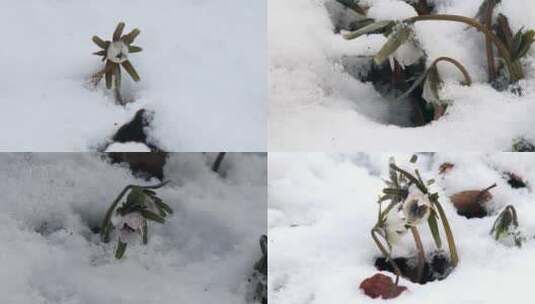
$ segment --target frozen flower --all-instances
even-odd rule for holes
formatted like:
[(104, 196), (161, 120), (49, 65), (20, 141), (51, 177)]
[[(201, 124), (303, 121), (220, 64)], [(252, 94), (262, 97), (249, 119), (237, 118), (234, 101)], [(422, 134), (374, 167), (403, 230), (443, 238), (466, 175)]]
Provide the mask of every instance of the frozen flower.
[(129, 52), (127, 44), (125, 43), (121, 40), (117, 41), (115, 41), (111, 42), (107, 50), (107, 54), (106, 59), (107, 59), (115, 63), (122, 63), (128, 59), (128, 54)]
[(409, 226), (417, 226), (422, 222), (427, 220), (430, 214), (431, 208), (432, 210), (432, 205), (427, 194), (425, 194), (418, 189), (414, 184), (409, 189), (409, 193), (402, 206), (402, 211), (406, 219), (406, 224)]
[(383, 227), (384, 231), (384, 236), (390, 245), (397, 243), (404, 235), (407, 232), (406, 219), (403, 213), (396, 210), (397, 209), (392, 209), (385, 218), (385, 222)]
[(145, 220), (143, 216), (138, 212), (133, 212), (125, 215), (117, 217), (114, 221), (114, 225), (119, 229), (119, 240), (124, 243), (128, 243), (128, 242), (132, 237), (135, 233), (141, 233), (143, 225)]

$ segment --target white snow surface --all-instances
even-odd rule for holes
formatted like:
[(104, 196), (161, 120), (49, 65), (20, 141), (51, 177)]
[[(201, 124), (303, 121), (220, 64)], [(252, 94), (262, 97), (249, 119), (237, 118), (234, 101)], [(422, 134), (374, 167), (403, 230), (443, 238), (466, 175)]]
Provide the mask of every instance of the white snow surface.
[[(223, 0), (185, 1), (159, 0), (154, 2), (120, 0), (30, 1), (0, 0), (0, 33), (5, 42), (0, 50), (0, 131), (0, 151), (93, 151), (107, 140), (123, 124), (129, 121), (140, 107), (155, 112), (153, 124), (148, 131), (151, 141), (166, 151), (204, 152), (209, 151), (266, 151), (266, 76), (267, 58), (266, 33), (266, 9), (264, 1), (236, 0), (231, 2)], [(123, 95), (136, 101), (123, 107), (114, 104), (113, 94), (106, 90), (103, 81), (93, 90), (88, 83), (89, 77), (103, 66), (100, 58), (91, 54), (99, 49), (91, 40), (93, 34), (108, 40), (119, 21), (126, 22), (125, 33), (136, 27), (142, 31), (133, 44), (144, 48), (141, 53), (130, 54), (129, 58), (142, 80), (135, 84), (123, 70)]]
[[(360, 282), (375, 274), (374, 259), (380, 255), (369, 233), (377, 219), (377, 199), (384, 186), (383, 180), (388, 178), (388, 157), (394, 156), (398, 165), (408, 168), (409, 154), (372, 154), (270, 153), (268, 182), (269, 196), (268, 208), (269, 264), (268, 290), (270, 303), (286, 304), (309, 303), (384, 303), (365, 296), (359, 289)], [(399, 285), (408, 287), (408, 291), (389, 303), (520, 303), (532, 298), (533, 290), (531, 280), (535, 267), (533, 260), (535, 256), (535, 219), (531, 216), (535, 211), (533, 187), (535, 183), (535, 156), (521, 153), (473, 154), (441, 154), (421, 155), (417, 165), (424, 179), (437, 178), (432, 190), (438, 192), (454, 234), (460, 259), (459, 265), (445, 280), (419, 285), (402, 278)], [(517, 209), (521, 229), (531, 238), (520, 249), (506, 247), (494, 241), (489, 233), (498, 213), (509, 203)], [(447, 196), (465, 190), (480, 190), (494, 183), (498, 186), (491, 191), (493, 198), (488, 204), (492, 211), (490, 216), (479, 219), (468, 219), (458, 215)], [(416, 253), (409, 233), (403, 237), (399, 246), (394, 247), (394, 257)], [(528, 188), (512, 189), (503, 177), (504, 172), (515, 173), (528, 183)], [(436, 247), (426, 226), (421, 229), (422, 239), (427, 252)], [(454, 163), (454, 168), (445, 175), (438, 175), (438, 167), (445, 162)], [(390, 277), (394, 277), (391, 273), (385, 272)]]
[(150, 148), (145, 145), (146, 144), (134, 142), (120, 143), (115, 142), (111, 144), (107, 147), (105, 152), (150, 152)]
[[(482, 34), (459, 23), (443, 22), (420, 22), (415, 25), (417, 37), (428, 55), (427, 60), (428, 64), (438, 57), (447, 56), (460, 60), (464, 64), (474, 81), (472, 87), (462, 87), (459, 83), (461, 75), (449, 64), (439, 64), (439, 70), (446, 83), (442, 96), (453, 100), (453, 107), (449, 108), (446, 116), (426, 126), (417, 128), (404, 128), (394, 125), (393, 121), (406, 120), (407, 105), (398, 106), (380, 96), (371, 83), (363, 83), (349, 75), (341, 64), (343, 58), (347, 56), (373, 56), (385, 41), (385, 37), (378, 34), (347, 41), (335, 32), (324, 3), (335, 0), (269, 0), (268, 5), (268, 30), (270, 65), (270, 91), (268, 139), (270, 151), (408, 151), (451, 151), (510, 151), (513, 139), (522, 136), (531, 140), (535, 139), (535, 120), (531, 114), (535, 109), (535, 47), (522, 62), (527, 78), (519, 83), (524, 90), (521, 97), (508, 92), (497, 92), (487, 82), (487, 69), (484, 39)], [(535, 28), (535, 2), (530, 0), (505, 1), (495, 9), (495, 13), (501, 12), (508, 16), (513, 31)], [(416, 15), (415, 10), (402, 0), (367, 0), (370, 16), (379, 20), (401, 19)], [(435, 0), (438, 13), (457, 14), (471, 17), (475, 16), (481, 0)]]
[(0, 177), (2, 181), (0, 207), (0, 247), (0, 297), (2, 303), (18, 304), (37, 303), (55, 304), (170, 303), (244, 303), (249, 287), (247, 281), (255, 262), (262, 256), (257, 240), (266, 230), (266, 156), (251, 154), (227, 154), (220, 170), (225, 174), (224, 179), (210, 170), (210, 164), (202, 154), (173, 154), (163, 170), (172, 183), (156, 191), (158, 195), (175, 210), (165, 224), (149, 224), (149, 245), (141, 246), (140, 241), (129, 244), (124, 258), (118, 262), (113, 256), (116, 239), (108, 244), (101, 243), (98, 235), (91, 232), (90, 227), (98, 226), (110, 204), (127, 184), (157, 184), (158, 180), (146, 181), (134, 178), (125, 167), (104, 162), (101, 155), (85, 153), (64, 153), (13, 154), (5, 153), (0, 155)]

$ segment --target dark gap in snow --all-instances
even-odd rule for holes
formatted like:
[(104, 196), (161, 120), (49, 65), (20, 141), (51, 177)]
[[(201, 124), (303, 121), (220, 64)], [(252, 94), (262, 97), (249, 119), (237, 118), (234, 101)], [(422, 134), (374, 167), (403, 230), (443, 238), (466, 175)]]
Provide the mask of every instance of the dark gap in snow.
[(527, 188), (527, 185), (521, 177), (513, 173), (509, 172), (504, 174), (508, 183), (512, 188), (516, 189), (523, 188)]
[(132, 172), (134, 176), (143, 178), (149, 180), (152, 178), (156, 178), (160, 180), (164, 179), (164, 168), (168, 156), (168, 152), (110, 152), (106, 154), (112, 164), (118, 163), (119, 164), (127, 164)]
[[(394, 261), (400, 269), (402, 276), (414, 283), (423, 284), (437, 280), (443, 280), (448, 276), (452, 269), (450, 262), (446, 255), (440, 252), (438, 252), (430, 255), (425, 262), (423, 274), (421, 281), (418, 280), (418, 273), (417, 269), (418, 259), (417, 257), (408, 257), (410, 258), (403, 257), (393, 258)], [(387, 271), (395, 274), (395, 273), (390, 263), (383, 257), (378, 257), (375, 261), (375, 267), (380, 271)]]
[(152, 144), (147, 142), (147, 136), (145, 132), (145, 128), (150, 126), (150, 124), (152, 121), (152, 114), (144, 109), (139, 109), (136, 113), (133, 119), (129, 122), (120, 127), (112, 138), (113, 142), (125, 143), (128, 142), (138, 142), (146, 144), (152, 151), (159, 151), (158, 147), (157, 147)]

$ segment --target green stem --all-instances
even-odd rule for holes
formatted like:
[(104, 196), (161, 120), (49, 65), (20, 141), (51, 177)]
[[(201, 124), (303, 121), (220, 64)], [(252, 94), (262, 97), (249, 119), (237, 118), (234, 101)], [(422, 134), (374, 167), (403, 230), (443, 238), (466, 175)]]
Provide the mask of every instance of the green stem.
[(469, 25), (477, 29), (485, 35), (489, 39), (495, 44), (501, 56), (504, 60), (507, 66), (508, 70), (510, 74), (511, 80), (517, 81), (525, 77), (524, 76), (521, 66), (517, 63), (513, 63), (510, 52), (504, 44), (490, 31), (484, 26), (475, 19), (458, 15), (439, 14), (435, 15), (422, 15), (409, 18), (404, 20), (405, 22), (414, 23), (420, 21), (448, 21), (464, 23)]
[(159, 184), (151, 186), (145, 186), (129, 185), (124, 188), (108, 209), (104, 219), (101, 226), (101, 240), (106, 243), (110, 241), (109, 237), (111, 225), (111, 218), (115, 209), (123, 196), (133, 187), (138, 187), (142, 189), (157, 189), (162, 187), (166, 185), (170, 181), (165, 181)]
[(465, 80), (464, 84), (469, 86), (472, 84), (472, 80), (468, 72), (464, 66), (458, 61), (452, 58), (448, 57), (440, 57), (436, 59), (435, 59), (431, 65), (431, 67), (436, 65), (441, 61), (445, 61), (450, 63), (457, 67), (457, 68), (463, 75)]
[(425, 263), (425, 253), (421, 239), (420, 235), (416, 227), (411, 227), (411, 232), (413, 236), (418, 252), (418, 258), (417, 275), (418, 273), (417, 281), (418, 283), (422, 283), (424, 269)]
[(446, 235), (450, 252), (450, 255), (452, 266), (455, 267), (457, 266), (459, 260), (455, 243), (452, 231), (451, 230), (448, 220), (444, 211), (441, 205), (438, 201), (439, 200), (432, 200), (434, 205), (439, 213)]
[(380, 239), (376, 236), (378, 235), (382, 235), (378, 232), (380, 230), (376, 227), (374, 227), (371, 232), (371, 235), (377, 246), (383, 255), (391, 265), (393, 268), (396, 275), (395, 285), (397, 286), (399, 281), (399, 277), (401, 276), (401, 271), (397, 265), (392, 258), (390, 254), (379, 240)]

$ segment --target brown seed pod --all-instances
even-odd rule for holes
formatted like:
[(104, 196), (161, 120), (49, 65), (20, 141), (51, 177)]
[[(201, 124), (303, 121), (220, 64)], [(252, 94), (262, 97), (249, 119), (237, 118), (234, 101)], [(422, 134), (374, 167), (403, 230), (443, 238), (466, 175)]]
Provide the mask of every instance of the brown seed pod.
[(488, 215), (488, 211), (486, 205), (493, 197), (489, 190), (497, 186), (494, 184), (489, 187), (482, 190), (471, 190), (459, 192), (452, 195), (450, 197), (451, 202), (453, 203), (457, 210), (458, 214), (464, 216), (468, 218), (480, 218), (484, 217)]

